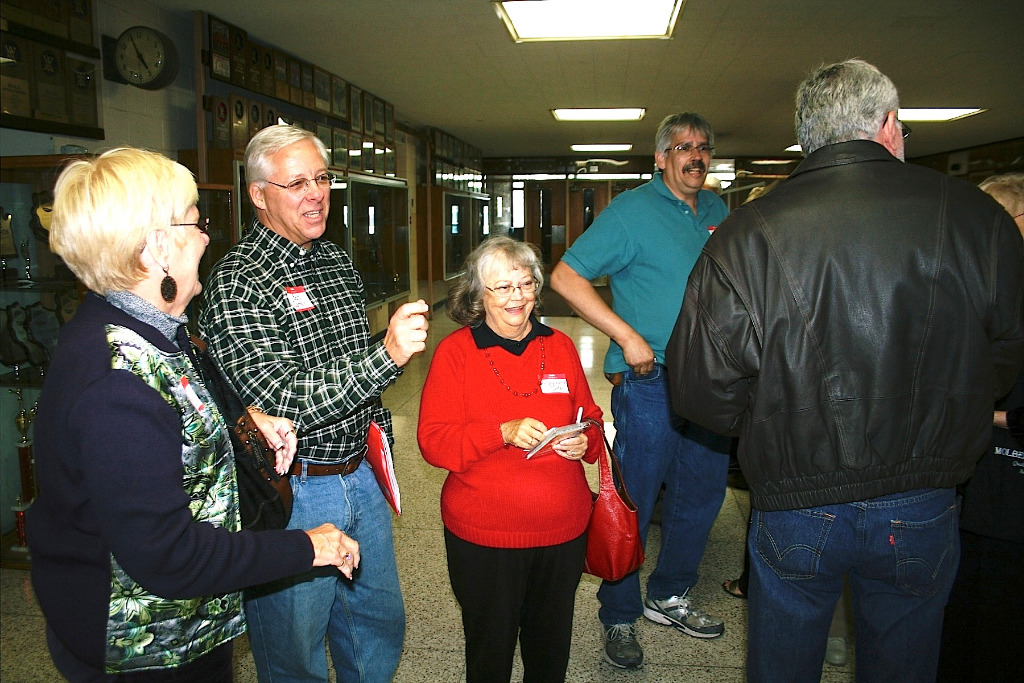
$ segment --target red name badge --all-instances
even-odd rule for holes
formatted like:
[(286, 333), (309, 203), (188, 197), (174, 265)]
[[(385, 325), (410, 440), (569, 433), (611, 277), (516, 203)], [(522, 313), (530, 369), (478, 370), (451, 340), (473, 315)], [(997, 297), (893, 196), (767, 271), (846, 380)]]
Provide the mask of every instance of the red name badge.
[(290, 306), (297, 312), (304, 312), (314, 309), (314, 304), (303, 286), (290, 286), (286, 288), (286, 297)]

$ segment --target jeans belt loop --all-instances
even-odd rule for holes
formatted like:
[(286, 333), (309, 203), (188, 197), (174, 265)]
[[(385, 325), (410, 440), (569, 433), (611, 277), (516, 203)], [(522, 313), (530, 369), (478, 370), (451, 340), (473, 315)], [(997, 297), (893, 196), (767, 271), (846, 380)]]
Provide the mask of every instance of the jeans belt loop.
[(302, 468), (300, 480), (301, 482), (305, 483), (307, 479), (307, 473), (308, 461), (301, 461)]

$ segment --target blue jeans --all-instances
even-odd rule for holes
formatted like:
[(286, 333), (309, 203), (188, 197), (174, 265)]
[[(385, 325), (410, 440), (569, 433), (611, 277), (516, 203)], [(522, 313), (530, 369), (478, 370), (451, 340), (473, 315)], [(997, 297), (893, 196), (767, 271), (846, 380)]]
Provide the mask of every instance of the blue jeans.
[(390, 510), (368, 465), (364, 462), (356, 471), (346, 476), (291, 476), (294, 500), (289, 529), (310, 529), (330, 521), (360, 543), (360, 565), (351, 582), (332, 567), (317, 568), (295, 577), (249, 590), (245, 608), (249, 626), (250, 640), (260, 683), (286, 683), (329, 680), (324, 644), (326, 635), (339, 681), (391, 682), (404, 644), (405, 616), (394, 553)]
[[(641, 377), (627, 370), (621, 384), (612, 390), (612, 410), (616, 432), (614, 446), (627, 490), (637, 507), (641, 535), (645, 544), (652, 514), (661, 488), (665, 485), (661, 520), (662, 542), (657, 564), (647, 583), (647, 597), (659, 599), (681, 594), (697, 583), (699, 566), (711, 527), (723, 503), (729, 458), (683, 436), (677, 431), (682, 422), (671, 410), (666, 368), (656, 364), (652, 372)], [(603, 582), (598, 592), (600, 621), (606, 625), (632, 622), (641, 616), (643, 609), (638, 571), (616, 582)]]
[(848, 575), (854, 605), (857, 681), (935, 681), (944, 607), (959, 564), (958, 507), (954, 489), (922, 489), (863, 501), (805, 509), (770, 512), (753, 510), (748, 543), (751, 559), (747, 672), (749, 682), (819, 682), (834, 606), (842, 593), (844, 573)]

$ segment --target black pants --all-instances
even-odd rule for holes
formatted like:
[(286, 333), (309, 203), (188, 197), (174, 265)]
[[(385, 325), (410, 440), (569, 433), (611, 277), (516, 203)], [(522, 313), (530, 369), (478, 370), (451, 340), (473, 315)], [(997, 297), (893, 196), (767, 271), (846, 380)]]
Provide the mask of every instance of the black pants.
[(586, 545), (586, 534), (560, 545), (522, 549), (505, 549), (480, 546), (460, 539), (445, 528), (445, 539), (450, 580), (453, 591), (461, 607), (466, 643), (466, 678), (469, 683), (491, 683), (510, 680), (515, 647), (518, 639), (524, 666), (524, 683), (564, 682), (570, 649), (576, 588), (582, 574)]
[(229, 641), (196, 660), (178, 667), (157, 669), (115, 675), (108, 679), (114, 683), (195, 683), (201, 681), (205, 683), (230, 683), (233, 679), (233, 642)]
[(1019, 649), (1024, 630), (1024, 544), (982, 536), (961, 530), (962, 556), (958, 574), (945, 609), (938, 675), (938, 680), (942, 683), (984, 681), (988, 683), (1019, 681), (1023, 668)]

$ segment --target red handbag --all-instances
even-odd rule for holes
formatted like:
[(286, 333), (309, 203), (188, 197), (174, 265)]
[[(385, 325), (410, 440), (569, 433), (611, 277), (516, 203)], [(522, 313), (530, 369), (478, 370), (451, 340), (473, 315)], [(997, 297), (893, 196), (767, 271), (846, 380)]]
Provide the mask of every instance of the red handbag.
[(639, 568), (645, 560), (643, 544), (639, 532), (637, 508), (631, 499), (622, 480), (619, 463), (602, 429), (601, 430), (608, 456), (601, 456), (599, 463), (600, 489), (595, 498), (587, 532), (586, 558), (583, 571), (599, 578), (610, 581), (616, 581)]

